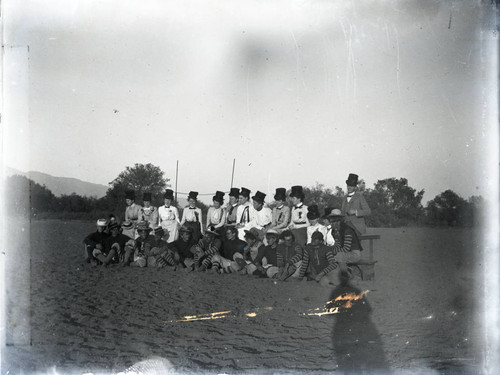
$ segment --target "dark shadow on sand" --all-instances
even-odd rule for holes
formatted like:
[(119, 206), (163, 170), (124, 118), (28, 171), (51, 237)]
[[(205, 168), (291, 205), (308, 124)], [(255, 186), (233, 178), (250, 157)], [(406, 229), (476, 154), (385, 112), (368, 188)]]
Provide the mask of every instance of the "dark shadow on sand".
[(351, 300), (349, 304), (345, 299), (335, 301), (338, 297), (352, 295), (360, 296), (362, 291), (349, 283), (348, 277), (341, 275), (341, 285), (335, 288), (330, 295), (330, 302), (327, 304), (327, 308), (338, 308), (338, 313), (334, 314), (334, 323), (332, 333), (333, 348), (339, 371), (346, 374), (358, 374), (362, 373), (377, 374), (385, 374), (390, 373), (390, 368), (386, 360), (381, 339), (375, 324), (371, 320), (371, 315), (372, 309), (364, 296), (357, 300)]

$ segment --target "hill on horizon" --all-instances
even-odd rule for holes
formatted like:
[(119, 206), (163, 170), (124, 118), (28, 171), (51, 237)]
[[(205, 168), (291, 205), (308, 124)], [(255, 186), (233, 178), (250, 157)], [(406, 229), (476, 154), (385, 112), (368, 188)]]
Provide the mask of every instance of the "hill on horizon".
[(105, 196), (108, 187), (104, 185), (84, 181), (74, 178), (53, 176), (42, 172), (34, 171), (23, 172), (6, 166), (5, 169), (5, 176), (19, 175), (24, 176), (41, 185), (43, 185), (52, 192), (55, 196), (70, 195), (73, 193), (83, 196), (100, 198)]

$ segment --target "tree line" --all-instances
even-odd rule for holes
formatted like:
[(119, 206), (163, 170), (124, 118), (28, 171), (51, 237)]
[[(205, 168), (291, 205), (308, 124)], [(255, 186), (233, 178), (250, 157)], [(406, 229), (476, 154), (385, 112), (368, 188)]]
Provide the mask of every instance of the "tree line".
[[(47, 188), (23, 176), (16, 175), (8, 177), (5, 184), (6, 200), (6, 209), (9, 214), (18, 214), (41, 219), (48, 218), (71, 219), (94, 219), (98, 217), (106, 217), (112, 213), (121, 219), (125, 210), (125, 190), (132, 190), (136, 192), (138, 202), (142, 202), (143, 192), (152, 192), (152, 204), (156, 206), (163, 204), (163, 194), (169, 181), (159, 167), (149, 164), (136, 164), (132, 167), (128, 167), (109, 183), (110, 186), (105, 196), (101, 198), (81, 196), (74, 193), (57, 197)], [(407, 178), (386, 178), (376, 182), (373, 188), (366, 188), (364, 181), (360, 181), (359, 187), (373, 212), (366, 220), (369, 227), (395, 227), (423, 225), (436, 226), (452, 226), (465, 227), (479, 224), (485, 204), (483, 197), (473, 195), (466, 200), (451, 190), (446, 190), (427, 203), (426, 208), (421, 203), (425, 190), (418, 191), (409, 186)], [(306, 205), (317, 204), (322, 211), (327, 207), (340, 207), (345, 191), (337, 185), (333, 190), (319, 183), (312, 187), (304, 187)], [(205, 215), (208, 209), (207, 205), (197, 202)]]

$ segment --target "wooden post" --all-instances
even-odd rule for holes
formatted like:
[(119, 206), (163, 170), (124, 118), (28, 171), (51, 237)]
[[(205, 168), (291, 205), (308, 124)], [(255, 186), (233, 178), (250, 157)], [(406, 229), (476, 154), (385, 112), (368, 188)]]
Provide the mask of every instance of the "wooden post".
[(177, 206), (177, 191), (178, 175), (178, 168), (179, 162), (177, 159), (176, 166), (176, 174), (175, 191), (175, 203)]

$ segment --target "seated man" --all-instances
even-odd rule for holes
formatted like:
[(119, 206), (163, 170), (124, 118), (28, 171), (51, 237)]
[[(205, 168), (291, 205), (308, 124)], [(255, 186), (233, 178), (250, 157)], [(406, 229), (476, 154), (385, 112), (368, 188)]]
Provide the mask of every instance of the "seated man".
[(299, 276), (297, 280), (301, 281), (306, 275), (308, 280), (314, 280), (324, 286), (328, 286), (335, 282), (335, 275), (332, 271), (338, 268), (338, 263), (335, 261), (334, 254), (331, 247), (326, 246), (323, 242), (324, 242), (323, 234), (319, 231), (312, 234), (312, 243), (306, 246), (303, 257), (302, 265), (301, 266)]
[(333, 247), (333, 251), (335, 256), (335, 261), (339, 263), (340, 267), (340, 270), (346, 270), (347, 266), (347, 263), (354, 263), (359, 262), (361, 255), (360, 251), (363, 250), (361, 245), (360, 236), (361, 235), (356, 226), (350, 221), (344, 220), (344, 216), (339, 209), (335, 209), (330, 213), (329, 218), (332, 224), (332, 228), (334, 232), (338, 232), (338, 240)]
[(193, 246), (192, 250), (194, 253), (194, 268), (198, 271), (204, 271), (212, 266), (212, 257), (217, 254), (219, 254), (222, 244), (219, 233), (215, 231), (215, 229), (213, 226), (205, 231), (204, 237), (200, 239), (197, 245)]
[(134, 224), (130, 221), (123, 221), (125, 222), (121, 223), (121, 233), (133, 239), (135, 239), (135, 231)]
[(266, 237), (267, 245), (265, 246), (263, 251), (258, 253), (254, 263), (257, 267), (257, 270), (253, 273), (261, 276), (262, 277), (275, 278), (279, 272), (277, 256), (278, 238), (278, 232), (273, 229), (269, 229), (266, 233)]
[(178, 265), (182, 267), (187, 270), (192, 270), (194, 263), (194, 253), (192, 249), (196, 244), (192, 237), (192, 229), (185, 226), (182, 226), (179, 230), (180, 235), (178, 239), (171, 243), (171, 248), (174, 253), (178, 255), (179, 259)]
[(303, 256), (303, 248), (295, 242), (295, 238), (293, 234), (289, 229), (281, 233), (282, 242), (278, 244), (277, 253), (277, 261), (279, 270), (277, 278), (283, 281), (290, 277), (298, 278)]
[(167, 242), (168, 235), (160, 225), (154, 229), (154, 243), (149, 256), (147, 262), (148, 267), (156, 267), (160, 268), (167, 267), (172, 268), (174, 271), (179, 261), (179, 256)]
[(96, 249), (100, 254), (104, 249), (104, 243), (105, 239), (109, 236), (105, 231), (107, 224), (106, 219), (97, 219), (97, 227), (96, 231), (92, 233), (85, 237), (83, 241), (85, 245), (85, 261), (94, 265), (96, 265), (98, 261), (96, 257), (93, 254)]
[(245, 247), (244, 252), (243, 259), (239, 258), (235, 259), (238, 264), (240, 270), (242, 274), (252, 274), (257, 270), (259, 263), (255, 262), (260, 253), (260, 259), (262, 259), (264, 251), (265, 246), (262, 241), (263, 239), (263, 232), (256, 228), (252, 228), (249, 230), (245, 230), (245, 241), (247, 242), (247, 246)]
[(105, 267), (110, 263), (116, 263), (123, 262), (127, 251), (131, 252), (135, 245), (135, 241), (131, 238), (121, 233), (119, 224), (116, 221), (108, 225), (108, 229), (110, 232), (110, 236), (105, 239), (104, 244), (104, 250), (100, 254), (96, 254), (96, 258), (100, 260)]
[(218, 273), (231, 273), (239, 270), (240, 269), (236, 261), (236, 257), (242, 259), (245, 246), (247, 245), (245, 241), (241, 240), (237, 237), (238, 235), (238, 230), (233, 226), (228, 226), (225, 233), (226, 239), (223, 243), (220, 255), (218, 254), (214, 255), (212, 259), (212, 268), (216, 269)]
[(246, 226), (245, 229), (256, 228), (260, 230), (264, 230), (271, 225), (272, 219), (272, 212), (270, 208), (264, 206), (266, 194), (259, 191), (252, 197), (252, 202), (254, 210), (254, 216)]
[(132, 255), (127, 251), (125, 255), (124, 266), (129, 265), (143, 268), (147, 266), (147, 260), (151, 252), (151, 250), (155, 244), (154, 236), (149, 235), (150, 229), (147, 221), (141, 221), (136, 224), (136, 229), (138, 233), (139, 237), (135, 240), (135, 246), (133, 256), (133, 261), (131, 261)]

